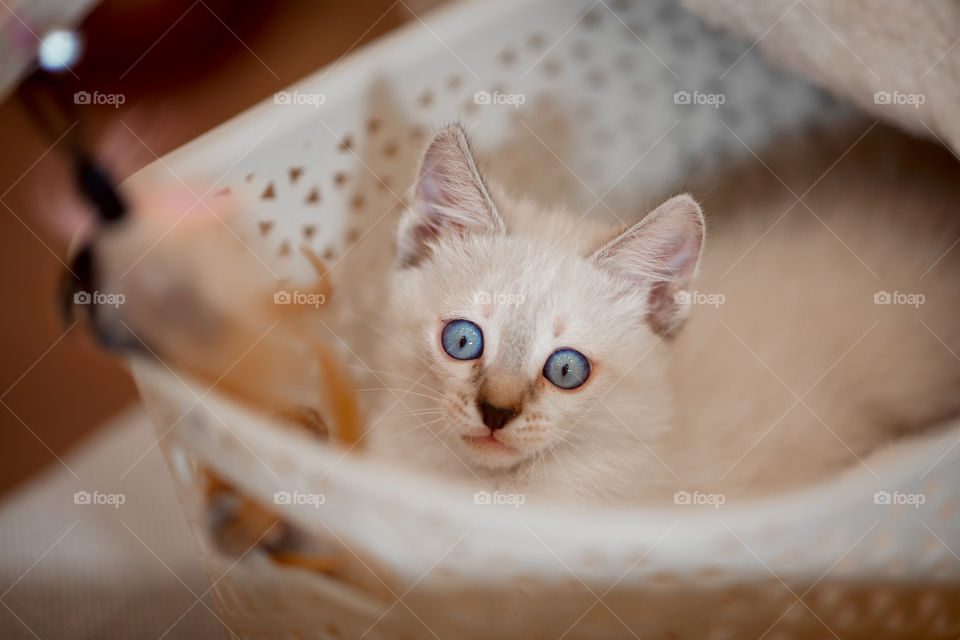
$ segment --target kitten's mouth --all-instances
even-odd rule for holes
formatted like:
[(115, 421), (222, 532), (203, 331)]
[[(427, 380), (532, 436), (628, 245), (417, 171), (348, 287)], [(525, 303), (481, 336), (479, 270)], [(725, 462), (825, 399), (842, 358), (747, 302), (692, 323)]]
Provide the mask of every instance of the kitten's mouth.
[(489, 454), (498, 454), (515, 456), (520, 454), (516, 449), (505, 444), (493, 435), (479, 436), (467, 436), (465, 435), (460, 437), (469, 446), (475, 450)]

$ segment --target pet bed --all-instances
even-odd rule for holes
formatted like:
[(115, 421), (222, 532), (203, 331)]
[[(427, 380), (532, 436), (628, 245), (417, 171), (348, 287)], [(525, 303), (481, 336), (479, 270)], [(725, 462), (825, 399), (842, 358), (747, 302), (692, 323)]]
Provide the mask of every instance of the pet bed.
[[(740, 507), (621, 511), (492, 505), (417, 476), (385, 471), (267, 420), (159, 365), (136, 361), (133, 368), (206, 564), (221, 617), (232, 633), (241, 638), (615, 638), (956, 637), (960, 630), (960, 561), (953, 550), (960, 549), (960, 430), (954, 425), (889, 455), (822, 485)], [(454, 119), (464, 121), (483, 156), (512, 153), (529, 169), (511, 178), (528, 193), (605, 215), (625, 204), (660, 197), (693, 172), (710, 172), (785, 133), (847, 117), (848, 109), (805, 81), (770, 68), (750, 43), (713, 30), (673, 2), (498, 1), (448, 6), (307, 78), (133, 176), (125, 186), (134, 191), (170, 179), (170, 172), (217, 185), (257, 204), (244, 212), (243, 225), (275, 252), (286, 276), (301, 277), (311, 268), (296, 248), (305, 243), (330, 262), (349, 264), (381, 229), (391, 229), (404, 202), (419, 158), (432, 132)], [(200, 467), (211, 469), (297, 526), (340, 548), (342, 559), (374, 579), (352, 584), (309, 570), (277, 566), (256, 549), (239, 560), (219, 554), (207, 536)], [(324, 496), (315, 510), (273, 500), (283, 490)]]

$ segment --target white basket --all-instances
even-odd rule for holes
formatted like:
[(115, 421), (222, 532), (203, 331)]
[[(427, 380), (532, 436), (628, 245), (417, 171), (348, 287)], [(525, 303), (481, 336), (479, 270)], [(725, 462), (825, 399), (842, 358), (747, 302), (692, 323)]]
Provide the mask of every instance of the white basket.
[[(211, 392), (202, 402), (165, 368), (137, 362), (133, 370), (179, 484), (180, 494), (205, 559), (221, 616), (232, 632), (243, 638), (472, 637), (607, 638), (956, 637), (960, 632), (960, 560), (948, 547), (960, 548), (960, 451), (957, 425), (870, 464), (881, 478), (854, 469), (827, 485), (723, 511), (560, 511), (526, 504), (523, 509), (474, 504), (470, 496), (397, 471), (386, 471), (271, 423)], [(356, 241), (391, 229), (430, 133), (449, 121), (464, 120), (481, 150), (530, 158), (531, 169), (498, 178), (533, 196), (596, 209), (664, 194), (692, 171), (705, 171), (808, 123), (842, 118), (846, 110), (803, 81), (774, 72), (745, 43), (707, 29), (672, 1), (592, 3), (587, 0), (502, 1), (453, 6), (331, 66), (138, 173), (126, 185), (133, 190), (170, 179), (167, 172), (224, 185), (258, 203), (244, 222), (250, 233), (262, 235), (289, 276), (308, 274), (309, 266), (294, 249), (305, 241), (332, 262), (340, 262)], [(305, 530), (338, 545), (348, 561), (376, 576), (370, 589), (299, 569), (279, 568), (256, 551), (239, 561), (218, 555), (205, 536), (198, 460)], [(273, 505), (273, 492), (294, 489), (326, 496), (321, 509)], [(923, 506), (876, 504), (874, 493), (885, 491), (924, 495)], [(725, 95), (719, 108), (687, 109), (683, 91)]]

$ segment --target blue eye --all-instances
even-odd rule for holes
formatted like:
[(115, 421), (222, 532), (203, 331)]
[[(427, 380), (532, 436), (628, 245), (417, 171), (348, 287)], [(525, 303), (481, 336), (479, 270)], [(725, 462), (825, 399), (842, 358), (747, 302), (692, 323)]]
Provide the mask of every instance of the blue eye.
[(459, 360), (472, 360), (480, 357), (483, 352), (483, 337), (481, 329), (475, 324), (466, 320), (459, 319), (448, 322), (442, 330), (441, 341), (444, 349), (448, 355)]
[(547, 360), (542, 373), (546, 379), (559, 388), (568, 390), (576, 388), (584, 384), (590, 375), (591, 369), (588, 359), (582, 354), (572, 349), (563, 348), (554, 352)]

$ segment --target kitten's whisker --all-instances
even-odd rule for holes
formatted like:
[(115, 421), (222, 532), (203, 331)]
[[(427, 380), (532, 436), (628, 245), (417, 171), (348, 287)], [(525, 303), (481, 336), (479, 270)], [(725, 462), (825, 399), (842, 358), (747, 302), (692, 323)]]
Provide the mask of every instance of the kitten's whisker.
[(439, 431), (435, 431), (428, 426), (424, 425), (420, 425), (426, 427), (429, 432), (433, 434), (433, 438), (431, 438), (430, 442), (425, 446), (417, 462), (424, 460), (423, 459), (427, 454), (432, 446), (439, 441)]
[(555, 447), (551, 446), (550, 451), (558, 465), (559, 463), (560, 465), (560, 460), (556, 450)]
[(358, 365), (345, 364), (344, 366), (347, 368), (363, 371), (371, 373), (380, 382), (386, 384), (383, 376), (402, 380), (417, 385), (423, 386), (433, 391), (438, 391), (422, 382), (418, 379), (414, 379), (403, 376), (398, 373), (391, 371), (386, 371), (372, 368), (360, 359)]
[(443, 410), (437, 409), (435, 410), (429, 410), (405, 412), (403, 413), (386, 416), (379, 422), (385, 422), (389, 420), (396, 420), (405, 418), (437, 415), (442, 413)]
[(399, 393), (403, 395), (412, 395), (426, 398), (437, 401), (442, 401), (445, 399), (439, 396), (430, 395), (406, 389), (386, 387), (375, 387), (373, 388), (367, 388), (355, 389), (356, 392), (381, 392), (386, 391)]
[[(393, 436), (388, 439), (395, 439), (418, 430), (421, 429), (428, 428), (428, 425), (438, 422), (442, 421), (444, 419), (442, 416), (435, 419), (416, 425), (413, 427)], [(433, 430), (427, 429), (430, 430), (432, 434)], [(436, 436), (435, 432), (434, 434), (435, 438)]]
[(540, 453), (540, 462), (542, 462), (544, 469), (545, 473), (549, 471), (547, 464), (546, 458), (546, 454), (547, 453), (542, 450), (538, 453)]
[(536, 470), (535, 469), (538, 462), (544, 462), (544, 467), (546, 470), (545, 455), (542, 450), (538, 450), (535, 455), (537, 456), (530, 462), (519, 476), (519, 480), (523, 481)]
[(417, 350), (413, 348), (410, 344), (400, 341), (396, 337), (392, 337), (386, 334), (373, 324), (369, 322), (359, 315), (352, 311), (348, 312), (356, 319), (365, 326), (378, 334), (387, 340), (392, 346), (400, 346), (404, 348), (418, 359), (424, 364), (430, 367), (433, 363)]
[[(389, 412), (397, 403), (401, 404), (406, 410), (411, 411), (411, 408), (403, 401), (403, 395), (397, 395), (398, 390), (404, 395), (408, 394), (417, 395), (442, 403), (442, 398), (437, 397), (411, 391), (409, 389), (403, 390), (385, 387), (377, 390), (382, 391), (389, 391), (394, 397), (394, 401), (387, 410), (385, 414)], [(320, 321), (324, 326), (350, 353), (361, 365), (371, 372), (379, 384), (388, 384), (366, 364), (363, 359), (326, 324), (322, 320)], [(433, 365), (428, 365), (427, 372), (431, 369)], [(421, 375), (426, 375), (426, 371)], [(374, 421), (374, 425), (378, 421)]]
[(585, 453), (583, 449), (581, 448), (571, 440), (568, 439), (563, 436), (559, 436), (559, 440), (564, 443), (571, 446), (581, 453)]
[(379, 370), (364, 366), (348, 365), (344, 365), (346, 368), (366, 371), (374, 374), (378, 374), (401, 380), (423, 388), (429, 391), (440, 393), (440, 391), (434, 387), (421, 382), (412, 378), (406, 377), (394, 372)]

